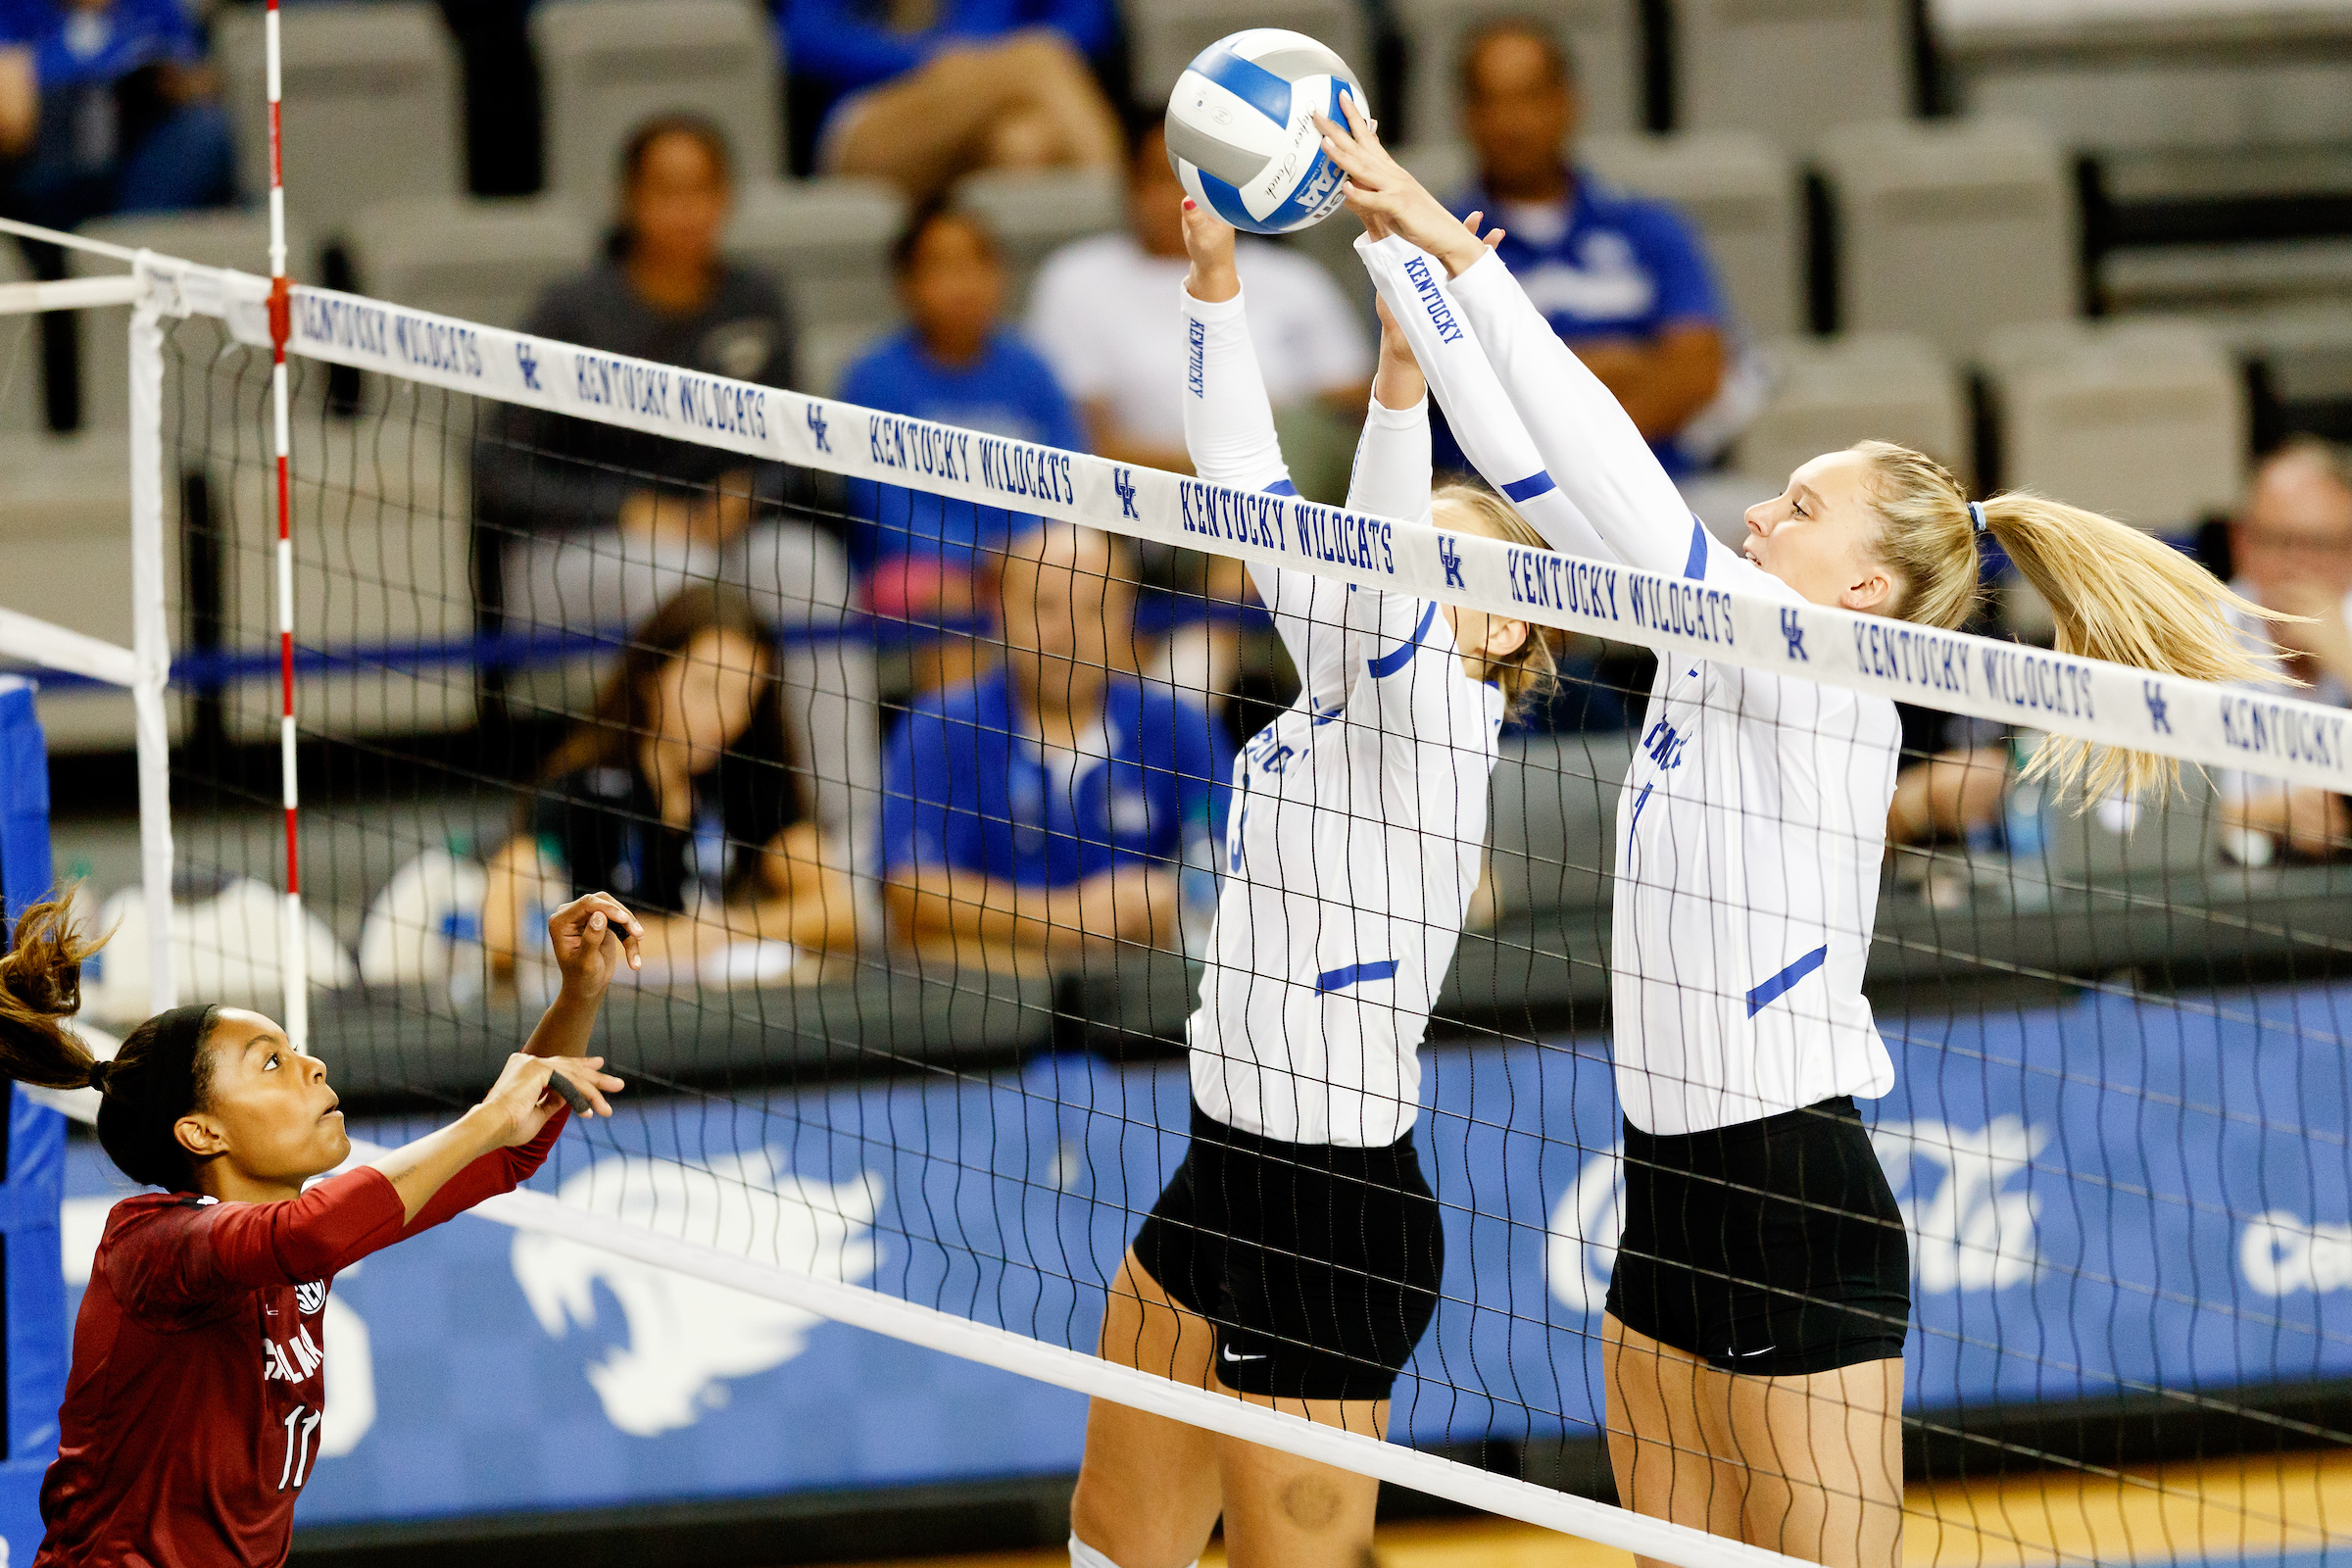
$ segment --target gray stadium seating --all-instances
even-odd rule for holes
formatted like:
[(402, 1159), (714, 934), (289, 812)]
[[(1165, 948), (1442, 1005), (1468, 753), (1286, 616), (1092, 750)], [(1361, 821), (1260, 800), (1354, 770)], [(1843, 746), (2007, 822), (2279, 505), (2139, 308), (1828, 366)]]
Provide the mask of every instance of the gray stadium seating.
[(1990, 330), (2010, 323), (2060, 320), (2073, 315), (2076, 298), (2076, 222), (2069, 180), (2059, 149), (2046, 133), (2025, 122), (2005, 121), (1891, 122), (1837, 127), (1824, 135), (1817, 153), (1837, 209), (1841, 327), (1849, 331), (1917, 331), (1956, 356), (1972, 353)]
[(1108, 172), (1054, 171), (1035, 172), (987, 172), (966, 177), (955, 189), (955, 203), (978, 217), (996, 237), (1011, 276), (1006, 310), (1015, 316), (1022, 311), (1036, 270), (1053, 251), (1071, 240), (1124, 225), (1125, 184), (1118, 173)]
[(1751, 132), (1695, 132), (1667, 136), (1594, 136), (1581, 139), (1578, 154), (1597, 174), (1621, 186), (1670, 202), (1698, 227), (1720, 283), (1742, 325), (1759, 338), (1787, 335), (1802, 328), (1797, 175), (1788, 158), (1773, 142)]
[(503, 199), (438, 198), (376, 204), (356, 216), (346, 246), (362, 291), (401, 304), (497, 326), (519, 327), (539, 294), (549, 285), (587, 267), (594, 258), (595, 227), (570, 204), (544, 198)]
[[(281, 32), (285, 183), (289, 208), (316, 233), (333, 236), (359, 209), (393, 198), (454, 196), (465, 189), (457, 55), (436, 7), (427, 0), (386, 0), (368, 5), (309, 5), (284, 8)], [(236, 133), (240, 184), (250, 200), (263, 198), (269, 187), (269, 141), (262, 8), (243, 5), (225, 10), (215, 23), (214, 50)]]
[[(0, 318), (0, 438), (33, 435), (45, 432), (45, 386), (40, 317), (33, 313)], [(22, 252), (13, 240), (0, 240), (0, 284), (30, 281), (32, 275), (24, 263)]]
[(617, 186), (619, 154), (634, 127), (657, 114), (683, 109), (710, 118), (728, 132), (739, 182), (770, 179), (780, 171), (782, 75), (766, 9), (753, 0), (564, 0), (535, 7), (529, 24), (542, 76), (545, 109), (546, 189), (599, 216), (610, 209)]
[(1408, 77), (1407, 130), (1415, 140), (1436, 140), (1459, 136), (1458, 41), (1477, 23), (1499, 17), (1539, 17), (1550, 23), (1576, 62), (1579, 120), (1584, 131), (1616, 134), (1638, 130), (1643, 122), (1639, 17), (1633, 0), (1550, 0), (1543, 5), (1512, 4), (1509, 0), (1394, 0), (1393, 10), (1405, 43)]
[(1185, 68), (1199, 52), (1230, 33), (1249, 27), (1281, 26), (1313, 36), (1338, 53), (1368, 85), (1374, 71), (1363, 12), (1355, 0), (1119, 0), (1130, 42), (1131, 91), (1139, 105), (1162, 106)]
[(1507, 737), (1490, 787), (1490, 870), (1498, 916), (1564, 907), (1606, 906), (1610, 898), (1616, 808), (1620, 787), (1632, 756), (1632, 737), (1618, 734)]
[[(155, 215), (96, 220), (83, 226), (86, 236), (132, 248), (146, 248), (202, 265), (268, 274), (268, 218), (259, 210)], [(77, 312), (83, 428), (119, 429), (127, 425), (127, 306)], [(219, 321), (197, 317), (169, 326), (165, 419), (167, 444), (176, 438), (174, 364), (181, 378), (202, 377), (226, 334)], [(316, 276), (316, 253), (306, 229), (289, 220), (289, 273), (299, 278)], [(267, 391), (267, 353), (259, 355), (260, 368), (240, 393), (241, 410), (233, 416), (258, 418)], [(123, 263), (83, 252), (69, 252), (69, 267), (77, 276), (123, 271)], [(217, 421), (232, 415), (218, 399), (211, 405)], [(297, 380), (317, 387), (324, 378), (297, 376)], [(185, 438), (193, 443), (204, 439), (191, 429)]]
[(1992, 335), (1982, 351), (1999, 421), (2004, 486), (2033, 488), (2154, 531), (2175, 535), (2234, 503), (2242, 483), (2246, 458), (2242, 380), (2216, 333), (2196, 322), (2144, 318), (2112, 322), (2065, 322), (2008, 328)]
[[(463, 433), (444, 429), (447, 398), (403, 383), (387, 390), (393, 406), (378, 416), (305, 422), (294, 475), (296, 636), (303, 645), (364, 650), (463, 641), (475, 629), (468, 460)], [(306, 733), (379, 735), (445, 731), (469, 725), (474, 714), (474, 675), (467, 665), (401, 660), (299, 680), (296, 703)], [(223, 644), (236, 651), (267, 651), (277, 644), (273, 552), (251, 542), (274, 537), (275, 496), (272, 470), (265, 462), (239, 461), (209, 466), (220, 525), (232, 544), (223, 567)], [(276, 732), (280, 689), (274, 675), (235, 683), (225, 694), (224, 720), (231, 737), (265, 741)]]
[(1928, 453), (1966, 478), (1970, 471), (1968, 409), (1962, 380), (1948, 358), (1924, 339), (1888, 334), (1784, 340), (1765, 349), (1774, 381), (1767, 401), (1738, 442), (1736, 469), (1777, 488), (1797, 466), (1818, 455), (1872, 438), (1894, 441)]
[(901, 315), (888, 259), (889, 246), (906, 219), (905, 199), (892, 187), (872, 180), (823, 179), (748, 185), (741, 189), (726, 245), (729, 255), (770, 269), (783, 280), (800, 327), (798, 389), (824, 395), (832, 390), (844, 366), (872, 338), (896, 324)]
[[(62, 437), (16, 435), (0, 437), (0, 556), (9, 565), (0, 578), (0, 605), (124, 647), (131, 642), (130, 475), (127, 439), (120, 430)], [(39, 713), (52, 751), (128, 751), (134, 736), (128, 694), (91, 687), (66, 688), (43, 694)], [(172, 623), (177, 625), (180, 583), (177, 518), (167, 512), (165, 584)]]
[[(1801, 328), (1796, 177), (1790, 160), (1772, 143), (1752, 133), (1721, 132), (1658, 136), (1637, 135), (1581, 137), (1572, 148), (1576, 160), (1611, 182), (1672, 203), (1698, 228), (1719, 280), (1742, 324), (1756, 336), (1783, 336)], [(1399, 151), (1400, 162), (1443, 199), (1449, 200), (1473, 178), (1476, 166), (1466, 143), (1419, 143)]]
[(1813, 0), (1798, 6), (1780, 0), (1677, 0), (1675, 49), (1679, 65), (1678, 121), (1684, 128), (1757, 130), (1795, 150), (1813, 139), (1821, 125), (1899, 117), (1910, 109), (1910, 74), (1904, 0)]

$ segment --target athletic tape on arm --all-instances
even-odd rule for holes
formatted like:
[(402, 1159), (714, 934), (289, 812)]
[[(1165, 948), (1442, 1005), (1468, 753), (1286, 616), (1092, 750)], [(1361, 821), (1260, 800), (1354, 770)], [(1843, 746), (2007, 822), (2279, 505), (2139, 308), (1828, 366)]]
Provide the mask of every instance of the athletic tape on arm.
[[(290, 353), (844, 475), (910, 486), (976, 503), (1111, 526), (1141, 536), (1535, 620), (1585, 633), (2099, 742), (2352, 794), (2352, 712), (2300, 700), (2170, 677), (1997, 640), (1716, 588), (1692, 581), (1208, 482), (469, 323), (333, 291), (296, 287)], [(232, 330), (246, 337), (256, 312), (243, 304), (264, 281), (186, 267), (182, 312), (221, 300)]]

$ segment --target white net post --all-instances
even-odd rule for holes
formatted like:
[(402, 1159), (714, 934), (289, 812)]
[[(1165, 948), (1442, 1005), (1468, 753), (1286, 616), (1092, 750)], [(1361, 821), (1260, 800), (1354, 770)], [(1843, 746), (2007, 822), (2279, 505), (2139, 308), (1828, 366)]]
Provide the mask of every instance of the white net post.
[(170, 809), (169, 734), (166, 699), (172, 656), (165, 574), (162, 314), (145, 253), (133, 266), (139, 288), (128, 333), (132, 586), (132, 643), (136, 673), (132, 689), (138, 781), (142, 885), (148, 927), (150, 1004), (157, 1012), (177, 1004), (172, 951), (173, 850)]

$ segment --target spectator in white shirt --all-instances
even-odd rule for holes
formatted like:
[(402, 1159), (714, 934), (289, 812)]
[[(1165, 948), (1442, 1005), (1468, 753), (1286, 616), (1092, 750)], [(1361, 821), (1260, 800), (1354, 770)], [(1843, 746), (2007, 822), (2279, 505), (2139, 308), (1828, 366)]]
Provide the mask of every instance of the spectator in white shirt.
[[(2278, 690), (2332, 706), (2352, 708), (2352, 452), (2307, 436), (2289, 442), (2262, 464), (2230, 533), (2236, 591), (2259, 605), (2307, 619), (2240, 626), (2241, 633), (2258, 643), (2274, 640), (2289, 652), (2285, 672), (2305, 684), (2299, 689), (2280, 684)], [(2318, 856), (2341, 851), (2352, 828), (2352, 805), (2335, 792), (2234, 773), (2223, 780), (2229, 816), (2240, 833), (2234, 848), (2242, 858), (2261, 860), (2279, 844), (2295, 855)]]
[[(1188, 264), (1181, 223), (1184, 192), (1167, 159), (1163, 125), (1154, 122), (1138, 136), (1128, 168), (1128, 229), (1072, 242), (1048, 259), (1033, 287), (1027, 334), (1078, 407), (1094, 452), (1116, 462), (1190, 473), (1182, 414), (1188, 352), (1182, 290)], [(1374, 366), (1366, 322), (1327, 271), (1307, 257), (1269, 242), (1244, 238), (1236, 252), (1250, 330), (1277, 414), (1309, 402), (1360, 423)], [(1148, 549), (1142, 565), (1147, 584), (1175, 590), (1177, 625), (1143, 668), (1148, 677), (1170, 679), (1218, 707), (1239, 665), (1239, 630), (1229, 619), (1201, 618), (1202, 601), (1237, 604), (1246, 590), (1240, 564), (1226, 558), (1170, 561)]]

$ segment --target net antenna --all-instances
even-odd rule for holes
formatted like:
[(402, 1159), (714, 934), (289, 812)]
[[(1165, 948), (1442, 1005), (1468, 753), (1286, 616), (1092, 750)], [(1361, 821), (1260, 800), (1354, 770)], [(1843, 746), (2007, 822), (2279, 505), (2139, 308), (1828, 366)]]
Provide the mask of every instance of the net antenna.
[(295, 1051), (306, 1054), (309, 1035), (309, 975), (301, 892), (295, 702), (294, 612), (294, 566), (291, 537), (289, 391), (286, 350), (291, 328), (282, 160), (280, 8), (277, 0), (267, 0), (265, 38), (270, 145), (269, 244), (270, 290), (269, 298), (277, 534), (275, 566), (281, 699), (281, 776), (285, 830), (284, 917), (281, 926), (284, 1030)]

